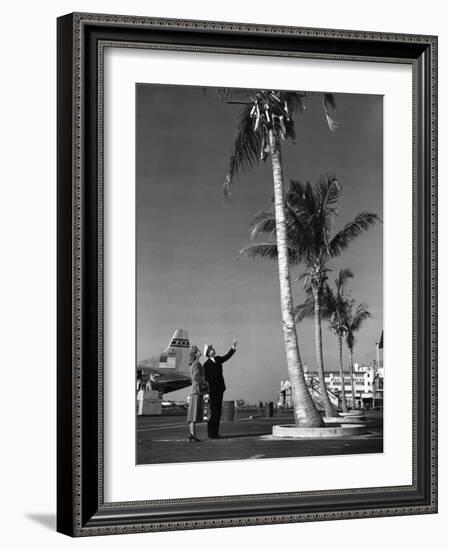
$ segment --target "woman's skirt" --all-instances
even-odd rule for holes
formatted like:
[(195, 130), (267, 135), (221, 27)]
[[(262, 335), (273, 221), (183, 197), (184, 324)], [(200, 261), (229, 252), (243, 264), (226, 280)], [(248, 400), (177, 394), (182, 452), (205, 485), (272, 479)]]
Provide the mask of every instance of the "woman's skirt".
[(188, 406), (187, 418), (187, 422), (203, 422), (204, 412), (204, 403), (202, 394), (194, 393), (196, 394), (191, 394)]

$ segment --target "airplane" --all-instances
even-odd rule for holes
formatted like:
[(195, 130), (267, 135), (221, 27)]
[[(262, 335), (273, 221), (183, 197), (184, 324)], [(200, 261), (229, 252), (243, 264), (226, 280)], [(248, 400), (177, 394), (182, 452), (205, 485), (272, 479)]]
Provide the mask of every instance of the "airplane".
[(184, 388), (191, 385), (191, 380), (188, 363), (189, 358), (190, 346), (188, 334), (186, 330), (182, 329), (176, 329), (168, 346), (160, 355), (158, 360), (150, 359), (139, 362), (137, 369), (137, 378), (138, 382), (145, 384), (147, 388), (158, 391), (160, 396), (164, 394)]

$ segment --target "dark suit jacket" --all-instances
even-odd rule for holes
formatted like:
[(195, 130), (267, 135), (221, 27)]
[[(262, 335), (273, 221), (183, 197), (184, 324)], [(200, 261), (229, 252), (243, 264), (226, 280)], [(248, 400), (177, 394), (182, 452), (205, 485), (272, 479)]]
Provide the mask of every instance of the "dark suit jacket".
[(223, 376), (223, 371), (222, 367), (223, 363), (230, 359), (235, 352), (235, 350), (231, 348), (227, 354), (223, 356), (214, 356), (215, 364), (209, 357), (203, 365), (205, 378), (209, 385), (209, 392), (212, 393), (224, 392), (226, 388)]

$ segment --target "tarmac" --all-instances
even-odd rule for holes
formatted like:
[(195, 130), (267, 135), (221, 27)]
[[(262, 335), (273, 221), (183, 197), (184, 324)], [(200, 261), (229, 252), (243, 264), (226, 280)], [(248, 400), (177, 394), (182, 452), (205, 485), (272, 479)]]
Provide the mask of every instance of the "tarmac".
[(293, 423), (293, 415), (268, 418), (245, 418), (242, 414), (235, 422), (220, 422), (221, 439), (208, 440), (206, 423), (197, 424), (197, 435), (202, 442), (188, 442), (188, 425), (184, 416), (137, 416), (137, 427), (136, 464), (172, 463), (233, 460), (332, 455), (383, 453), (383, 418), (382, 411), (367, 411), (366, 418), (367, 434), (337, 438), (284, 439), (276, 438), (271, 435), (273, 425)]

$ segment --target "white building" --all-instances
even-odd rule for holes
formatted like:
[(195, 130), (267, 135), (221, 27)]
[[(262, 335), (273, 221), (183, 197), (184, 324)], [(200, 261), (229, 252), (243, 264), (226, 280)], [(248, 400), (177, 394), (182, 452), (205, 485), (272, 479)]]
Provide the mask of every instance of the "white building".
[[(356, 401), (355, 406), (360, 407), (383, 406), (383, 368), (378, 370), (376, 362), (371, 365), (360, 365), (355, 362), (353, 375), (354, 383), (354, 392)], [(342, 381), (340, 371), (325, 372), (325, 382), (327, 387), (331, 394), (338, 396), (341, 404)], [(278, 406), (288, 408), (292, 406), (291, 387), (289, 380), (281, 381), (278, 403)], [(348, 406), (353, 407), (351, 381), (349, 371), (344, 372), (344, 388)], [(310, 371), (305, 366), (304, 371), (306, 382), (309, 387), (316, 388), (319, 380), (318, 371)]]
[[(375, 373), (375, 365), (368, 366), (356, 364), (355, 362), (353, 371), (354, 393), (356, 401), (355, 407), (368, 406), (373, 406), (374, 390), (373, 392)], [(338, 394), (341, 402), (342, 382), (340, 372), (333, 371), (325, 373), (325, 382), (327, 387), (334, 393)], [(352, 398), (351, 378), (349, 371), (344, 372), (344, 388), (346, 399), (348, 406), (353, 407)], [(308, 384), (311, 378), (318, 378), (318, 373), (316, 371), (305, 373)]]

